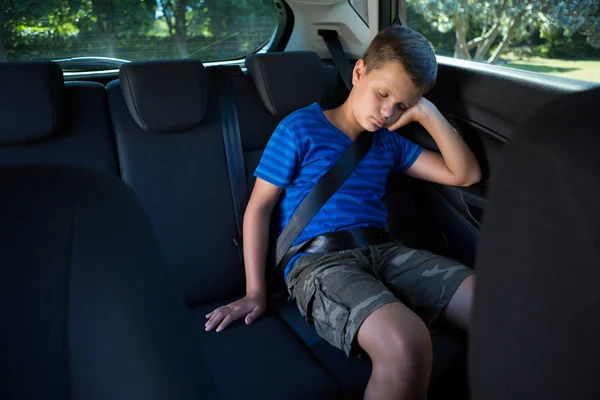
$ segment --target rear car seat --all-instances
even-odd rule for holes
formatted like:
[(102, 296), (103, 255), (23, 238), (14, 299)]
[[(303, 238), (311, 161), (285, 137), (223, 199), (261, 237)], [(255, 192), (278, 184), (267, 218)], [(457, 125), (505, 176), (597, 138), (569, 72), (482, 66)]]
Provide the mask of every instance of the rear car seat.
[[(233, 240), (237, 235), (217, 101), (218, 89), (213, 86), (211, 72), (195, 60), (127, 64), (122, 68), (121, 79), (107, 86), (113, 128), (109, 117), (105, 89), (99, 84), (87, 82), (64, 82), (60, 68), (54, 63), (0, 64), (0, 93), (6, 100), (0, 113), (0, 164), (51, 163), (79, 165), (122, 177), (135, 191), (149, 215), (171, 277), (188, 305), (190, 318), (196, 326), (198, 343), (204, 348), (216, 377), (216, 383), (224, 398), (303, 398), (310, 395), (319, 398), (361, 398), (370, 372), (368, 361), (351, 360), (325, 342), (303, 321), (295, 307), (279, 298), (272, 309), (249, 328), (238, 322), (221, 333), (203, 331), (204, 315), (217, 306), (227, 303), (244, 293), (244, 275)], [(316, 53), (273, 53), (249, 58), (247, 64), (252, 74), (232, 73), (232, 83), (237, 103), (248, 184), (251, 189), (254, 182), (253, 172), (276, 125), (287, 113), (317, 100), (327, 109), (341, 104), (348, 93), (335, 68), (322, 65)], [(433, 384), (446, 375), (448, 365), (455, 364), (460, 347), (452, 337), (435, 333), (433, 337), (435, 358)], [(266, 90), (277, 86), (280, 94), (271, 96), (271, 102), (264, 103)], [(253, 63), (262, 63), (260, 77)], [(263, 86), (262, 99), (256, 87)]]
[(38, 167), (0, 167), (0, 253), (2, 257), (2, 278), (0, 282), (0, 314), (3, 320), (0, 341), (0, 398), (27, 400), (39, 399), (86, 400), (129, 399), (177, 400), (219, 399), (210, 371), (206, 366), (192, 332), (183, 303), (169, 285), (150, 223), (135, 195), (117, 178), (87, 169), (61, 166)]
[(130, 63), (121, 66), (120, 79), (107, 85), (110, 110), (114, 126), (123, 180), (134, 190), (149, 215), (170, 274), (189, 308), (189, 316), (195, 325), (197, 338), (214, 373), (217, 387), (223, 398), (299, 399), (312, 398), (332, 399), (339, 396), (338, 386), (330, 374), (309, 352), (307, 347), (290, 330), (280, 317), (269, 311), (249, 327), (238, 321), (222, 332), (204, 332), (205, 313), (244, 295), (244, 273), (233, 239), (237, 234), (220, 122), (217, 95), (210, 72), (198, 61), (183, 61)]
[[(348, 93), (336, 69), (323, 65), (317, 54), (313, 52), (285, 52), (254, 55), (246, 57), (247, 75), (233, 78), (248, 181), (249, 187), (253, 186), (255, 179), (253, 175), (267, 142), (278, 123), (291, 112), (315, 102), (326, 108), (338, 107), (346, 98)], [(282, 288), (273, 305), (277, 312), (302, 339), (320, 361), (333, 373), (342, 389), (345, 398), (361, 398), (371, 372), (371, 362), (357, 359), (348, 359), (345, 354), (319, 337), (314, 328), (306, 323), (294, 304), (287, 302), (282, 278)], [(463, 360), (465, 356), (464, 338), (461, 332), (438, 332), (432, 335), (434, 350), (434, 362), (431, 385), (431, 399), (438, 393), (442, 396), (451, 387), (454, 392), (465, 389)], [(409, 220), (413, 225), (407, 225), (402, 221), (388, 221), (403, 238), (413, 236), (412, 227), (419, 222), (415, 217), (420, 211), (402, 175), (393, 180), (403, 186), (394, 188), (387, 200), (387, 204), (401, 204), (402, 210), (391, 215), (409, 216)], [(252, 90), (252, 81), (256, 89)]]
[(109, 118), (105, 87), (99, 83), (87, 82), (71, 82), (65, 83), (61, 69), (57, 64), (50, 62), (26, 62), (22, 63), (0, 63), (0, 164), (1, 165), (15, 165), (37, 163), (67, 164), (86, 167), (114, 175), (118, 174), (116, 151)]

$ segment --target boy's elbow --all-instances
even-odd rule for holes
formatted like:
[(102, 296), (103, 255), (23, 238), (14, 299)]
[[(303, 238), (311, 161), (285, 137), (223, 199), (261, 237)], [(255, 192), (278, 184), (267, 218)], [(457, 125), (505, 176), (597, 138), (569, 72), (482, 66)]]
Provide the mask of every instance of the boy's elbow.
[(274, 204), (267, 202), (261, 203), (248, 203), (247, 208), (246, 206), (245, 214), (250, 215), (259, 216), (263, 216), (268, 215), (269, 217), (272, 213), (274, 208)]
[(473, 185), (481, 181), (482, 177), (482, 173), (480, 167), (477, 165), (476, 167), (471, 169), (461, 181), (458, 186), (463, 186), (465, 187)]

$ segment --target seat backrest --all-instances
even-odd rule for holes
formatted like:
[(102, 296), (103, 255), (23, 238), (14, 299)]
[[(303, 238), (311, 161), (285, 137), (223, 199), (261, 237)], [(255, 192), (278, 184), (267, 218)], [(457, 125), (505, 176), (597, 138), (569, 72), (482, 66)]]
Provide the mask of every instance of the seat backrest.
[(83, 400), (120, 399), (153, 399), (157, 400), (217, 398), (209, 369), (205, 366), (183, 303), (168, 284), (155, 237), (148, 219), (135, 195), (119, 180), (106, 174), (85, 169), (60, 166), (0, 168), (0, 247), (2, 271), (0, 282), (0, 313), (3, 325), (0, 335), (0, 398), (29, 400), (42, 398)]
[(248, 72), (233, 81), (240, 124), (240, 128), (249, 187), (250, 190), (255, 183), (254, 171), (259, 163), (266, 144), (280, 121), (290, 113), (314, 102), (321, 104), (325, 108), (333, 108), (341, 105), (347, 96), (348, 92), (336, 69), (330, 66), (323, 65), (318, 55), (309, 51), (252, 54), (245, 59)]
[(38, 163), (65, 164), (86, 167), (116, 175), (118, 171), (116, 152), (108, 112), (105, 89), (100, 83), (84, 82), (71, 82), (65, 83), (61, 69), (57, 64), (50, 62), (26, 62), (22, 63), (0, 63), (0, 161), (0, 165), (16, 165)]
[(518, 400), (537, 398), (548, 400), (600, 398), (600, 387), (598, 383), (600, 350), (598, 309), (600, 305), (600, 207), (600, 158), (597, 153), (600, 146), (600, 117), (598, 113), (600, 89), (566, 95), (532, 114), (505, 148), (490, 189), (477, 260), (477, 283), (474, 304), (469, 361), (473, 400), (513, 399)]
[[(251, 55), (246, 58), (247, 73), (233, 76), (232, 83), (238, 114), (248, 189), (250, 195), (256, 179), (254, 173), (260, 161), (267, 143), (281, 120), (294, 111), (316, 102), (327, 108), (338, 107), (345, 99), (348, 92), (336, 69), (330, 66), (323, 65), (318, 55), (310, 51), (299, 51), (295, 52), (281, 52)], [(277, 237), (276, 220), (279, 214), (276, 208), (270, 233), (270, 242), (275, 244)], [(271, 252), (275, 249), (272, 245)]]
[(109, 103), (117, 143), (122, 179), (133, 188), (150, 217), (168, 268), (188, 303), (204, 303), (243, 293), (244, 287), (244, 274), (233, 239), (238, 236), (233, 208), (217, 98), (211, 77), (200, 61), (184, 60), (182, 61), (129, 63), (121, 67), (120, 80), (107, 84)]

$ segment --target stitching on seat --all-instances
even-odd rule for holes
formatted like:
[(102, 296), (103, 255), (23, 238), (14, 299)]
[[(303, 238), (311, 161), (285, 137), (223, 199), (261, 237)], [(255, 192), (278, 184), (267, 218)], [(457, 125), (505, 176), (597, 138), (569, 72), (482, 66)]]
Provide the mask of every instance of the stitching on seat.
[(261, 77), (264, 83), (265, 89), (269, 98), (269, 100), (272, 105), (274, 113), (277, 114), (277, 110), (275, 106), (275, 102), (274, 102), (269, 89), (267, 82), (265, 78), (265, 74), (264, 74), (260, 59), (256, 58), (255, 58), (258, 64), (259, 72), (260, 70)]
[(70, 308), (71, 295), (72, 267), (75, 243), (76, 218), (78, 214), (80, 197), (80, 190), (77, 190), (74, 199), (74, 204), (71, 219), (71, 224), (70, 228), (71, 232), (70, 245), (70, 252), (69, 259), (67, 264), (66, 279), (65, 308), (65, 320), (63, 337), (64, 341), (66, 357), (65, 368), (65, 376), (67, 392), (67, 397), (70, 398), (72, 393), (71, 380), (71, 354), (69, 344), (69, 330), (71, 323), (71, 306)]
[[(58, 129), (57, 124), (58, 124), (57, 109), (58, 108), (56, 104), (58, 92), (58, 88), (56, 86), (56, 82), (52, 79), (51, 78), (53, 90), (52, 106), (53, 108), (52, 112), (53, 116), (52, 132), (53, 132)], [(50, 77), (52, 78), (53, 63), (49, 63)], [(62, 76), (62, 72), (61, 70), (61, 74)]]
[(134, 107), (139, 119), (141, 120), (143, 127), (144, 130), (147, 130), (148, 128), (147, 122), (145, 120), (142, 116), (137, 105), (137, 103), (131, 87), (131, 79), (127, 76), (129, 75), (126, 68), (125, 67), (124, 72), (127, 77), (127, 83), (128, 87)]

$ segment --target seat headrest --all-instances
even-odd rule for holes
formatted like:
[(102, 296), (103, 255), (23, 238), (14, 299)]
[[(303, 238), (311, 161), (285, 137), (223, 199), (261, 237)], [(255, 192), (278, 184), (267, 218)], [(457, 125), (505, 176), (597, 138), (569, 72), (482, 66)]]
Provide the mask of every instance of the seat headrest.
[(189, 129), (199, 124), (205, 115), (208, 95), (206, 71), (202, 63), (196, 60), (173, 60), (171, 61), (132, 62), (121, 66), (119, 74), (123, 95), (129, 111), (137, 124), (145, 131), (153, 133), (175, 132)]
[(12, 62), (0, 64), (0, 145), (8, 145), (29, 142), (50, 136), (57, 131), (63, 106), (64, 86), (64, 80), (62, 70), (58, 64), (51, 62)]
[(320, 58), (316, 53), (307, 51), (293, 52), (269, 53), (246, 56), (246, 66), (252, 78), (262, 100), (267, 109), (274, 115), (278, 117), (283, 117), (296, 110), (316, 102), (321, 102), (323, 94), (323, 68)]

